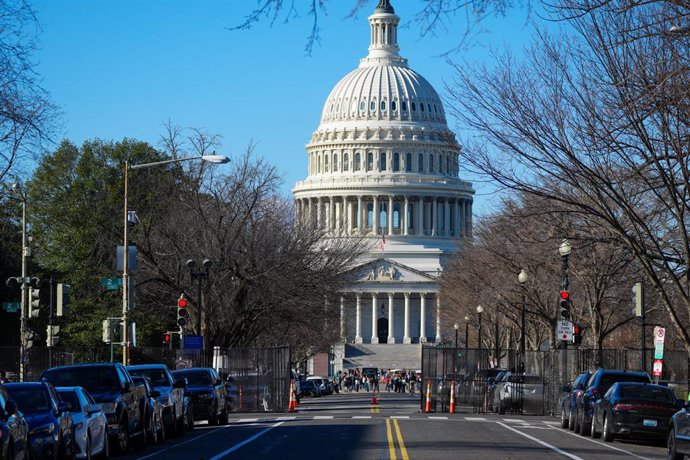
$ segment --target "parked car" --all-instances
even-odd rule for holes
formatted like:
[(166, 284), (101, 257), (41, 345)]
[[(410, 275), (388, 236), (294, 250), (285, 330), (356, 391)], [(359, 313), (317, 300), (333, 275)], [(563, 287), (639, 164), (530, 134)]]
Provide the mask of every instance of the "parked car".
[(11, 460), (29, 460), (29, 456), (28, 425), (23, 415), (18, 409), (16, 402), (11, 398), (1, 384), (0, 387), (0, 458)]
[(175, 380), (172, 374), (166, 366), (162, 364), (145, 364), (145, 365), (126, 366), (127, 371), (133, 376), (144, 376), (149, 378), (154, 390), (160, 393), (159, 400), (163, 409), (163, 420), (168, 433), (171, 437), (175, 437), (183, 433), (187, 425), (184, 410), (184, 382)]
[(489, 383), (486, 390), (487, 398), (487, 411), (498, 411), (499, 396), (497, 390), (500, 385), (506, 380), (511, 373), (509, 372), (499, 372), (496, 376), (491, 383)]
[(165, 427), (163, 421), (163, 411), (162, 406), (159, 401), (160, 396), (160, 392), (154, 389), (149, 378), (141, 375), (136, 375), (132, 377), (134, 384), (145, 387), (145, 403), (144, 401), (145, 412), (144, 419), (145, 429), (148, 441), (154, 444), (165, 441)]
[(107, 419), (100, 405), (96, 403), (88, 392), (80, 386), (75, 387), (57, 387), (56, 391), (63, 402), (69, 403), (71, 407), (70, 412), (74, 426), (76, 449), (76, 457), (88, 459), (93, 457), (107, 459), (110, 454), (107, 431)]
[(602, 398), (613, 384), (619, 382), (631, 382), (652, 383), (648, 373), (607, 369), (597, 369), (588, 380), (585, 390), (577, 397), (576, 402), (575, 425), (574, 430), (584, 436), (590, 434), (594, 402)]
[(174, 371), (173, 376), (177, 379), (185, 379), (186, 385), (186, 392), (191, 398), (194, 409), (194, 420), (208, 420), (210, 425), (227, 424), (228, 418), (227, 391), (224, 383), (213, 368), (192, 368)]
[(544, 385), (542, 378), (540, 376), (532, 374), (523, 374), (506, 373), (503, 381), (498, 384), (496, 391), (498, 401), (496, 404), (498, 413), (503, 414), (508, 410), (513, 410), (537, 407), (543, 407)]
[(321, 391), (317, 388), (316, 383), (312, 380), (300, 381), (300, 392), (299, 397), (321, 397)]
[(469, 396), (469, 402), (474, 406), (482, 406), (487, 395), (487, 391), (499, 374), (507, 370), (504, 368), (491, 368), (487, 369), (481, 369), (465, 379), (469, 379), (468, 383), (470, 395)]
[(566, 384), (563, 388), (564, 396), (561, 403), (561, 424), (562, 428), (567, 428), (572, 431), (574, 428), (575, 419), (574, 414), (576, 407), (576, 401), (579, 395), (585, 390), (585, 386), (591, 375), (590, 371), (585, 371), (577, 376), (575, 380), (570, 384)]
[(94, 363), (52, 368), (43, 372), (41, 379), (47, 381), (56, 386), (81, 386), (86, 389), (96, 402), (100, 403), (108, 421), (109, 445), (121, 452), (125, 452), (129, 449), (131, 442), (135, 443), (137, 448), (143, 448), (146, 444), (146, 438), (142, 414), (144, 414), (143, 404), (145, 391), (143, 387), (138, 386), (133, 383), (131, 377), (123, 365), (119, 363)]
[(309, 381), (313, 381), (321, 393), (321, 395), (329, 395), (333, 393), (330, 383), (327, 378), (322, 377), (318, 376), (310, 376), (305, 380)]
[(682, 405), (677, 399), (672, 389), (664, 386), (645, 383), (620, 382), (614, 384), (594, 406), (591, 430), (592, 437), (597, 438), (603, 435), (603, 440), (607, 442), (613, 441), (615, 437), (638, 438), (666, 439), (669, 429), (671, 418)]
[(29, 430), (28, 440), (31, 459), (73, 458), (76, 453), (75, 437), (74, 428), (70, 412), (71, 408), (70, 404), (61, 401), (53, 386), (45, 382), (25, 382), (23, 383), (8, 383), (4, 385), (11, 398), (17, 403), (18, 408), (23, 414), (27, 422)]
[(667, 458), (670, 460), (682, 460), (685, 455), (690, 455), (690, 402), (686, 402), (680, 410), (673, 415), (670, 421), (667, 438)]

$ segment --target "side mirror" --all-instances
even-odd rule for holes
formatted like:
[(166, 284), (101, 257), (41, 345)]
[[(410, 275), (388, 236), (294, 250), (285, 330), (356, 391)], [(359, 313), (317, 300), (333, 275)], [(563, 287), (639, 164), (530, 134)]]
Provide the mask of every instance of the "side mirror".
[(17, 406), (14, 400), (7, 400), (5, 404), (5, 412), (8, 417), (14, 415), (17, 411)]
[(58, 405), (58, 412), (64, 413), (62, 412), (67, 412), (71, 411), (72, 407), (71, 403), (65, 402), (59, 402)]
[(182, 378), (182, 379), (176, 379), (173, 385), (174, 388), (183, 388), (183, 390), (186, 386), (186, 380)]
[(87, 405), (86, 410), (87, 414), (91, 415), (98, 412), (102, 410), (102, 406), (99, 404), (97, 404)]
[(155, 398), (157, 398), (161, 396), (161, 395), (160, 391), (156, 390), (154, 390), (151, 392), (151, 396)]

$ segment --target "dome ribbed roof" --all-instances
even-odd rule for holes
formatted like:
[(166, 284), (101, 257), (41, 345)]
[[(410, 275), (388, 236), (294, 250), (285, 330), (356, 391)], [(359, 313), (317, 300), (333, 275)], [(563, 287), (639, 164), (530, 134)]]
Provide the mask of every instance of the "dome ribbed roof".
[(361, 67), (349, 73), (336, 84), (327, 99), (322, 112), (321, 123), (338, 121), (365, 120), (416, 121), (445, 123), (445, 116), (442, 103), (437, 93), (429, 82), (416, 72), (408, 67), (399, 65), (376, 65)]

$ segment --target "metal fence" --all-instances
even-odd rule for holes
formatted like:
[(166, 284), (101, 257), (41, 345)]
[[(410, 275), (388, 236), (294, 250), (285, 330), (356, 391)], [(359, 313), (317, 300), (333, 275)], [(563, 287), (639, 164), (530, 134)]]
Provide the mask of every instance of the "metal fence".
[[(526, 352), (524, 359), (524, 374), (521, 368), (522, 361), (517, 350), (502, 350), (498, 361), (493, 350), (456, 348), (448, 345), (426, 346), (422, 348), (422, 386), (420, 406), (423, 412), (426, 408), (427, 390), (430, 394), (430, 411), (448, 411), (451, 385), (455, 384), (456, 403), (470, 407), (475, 412), (497, 411), (539, 415), (560, 413), (564, 385), (571, 382), (582, 372), (600, 367), (633, 371), (642, 370), (641, 350), (609, 350), (575, 349)], [(664, 369), (659, 382), (672, 388), (680, 399), (685, 400), (690, 390), (688, 353), (684, 351), (664, 351)], [(494, 385), (494, 378), (503, 370), (512, 373), (502, 385)], [(652, 366), (651, 353), (647, 351), (649, 359), (645, 369), (651, 373)]]
[[(265, 348), (223, 349), (215, 348), (212, 355), (203, 353), (199, 350), (184, 350), (155, 347), (139, 347), (130, 349), (130, 364), (148, 364), (152, 363), (165, 364), (170, 370), (175, 370), (193, 367), (215, 367), (224, 379), (231, 401), (233, 411), (240, 412), (282, 411), (287, 410), (289, 399), (289, 388), (291, 376), (291, 356), (290, 347)], [(33, 347), (28, 349), (25, 359), (25, 381), (36, 381), (43, 371), (51, 367), (84, 363), (121, 361), (121, 348), (102, 347), (57, 348)], [(11, 379), (17, 379), (19, 373), (20, 347), (0, 347), (0, 369), (6, 372)]]

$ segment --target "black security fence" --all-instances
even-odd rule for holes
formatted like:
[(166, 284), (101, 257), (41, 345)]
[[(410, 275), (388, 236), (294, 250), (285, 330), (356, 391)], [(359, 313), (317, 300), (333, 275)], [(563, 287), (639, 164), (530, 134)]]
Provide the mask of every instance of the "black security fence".
[[(495, 350), (457, 348), (446, 345), (429, 345), (422, 348), (422, 373), (421, 410), (448, 412), (451, 388), (454, 384), (456, 404), (477, 413), (488, 412), (532, 414), (560, 414), (564, 385), (570, 383), (581, 373), (587, 370), (592, 371), (599, 367), (632, 371), (643, 370), (641, 350), (607, 350), (575, 349), (526, 352), (523, 360), (517, 350), (501, 350), (497, 360)], [(690, 362), (686, 351), (664, 351), (663, 372), (658, 382), (673, 388), (679, 399), (686, 400), (690, 391), (689, 372)], [(646, 370), (651, 376), (653, 351), (646, 350)], [(427, 405), (427, 389), (430, 397)]]
[[(200, 350), (184, 350), (154, 347), (130, 348), (130, 364), (164, 364), (172, 370), (176, 370), (194, 367), (214, 367), (223, 378), (228, 392), (232, 410), (242, 412), (284, 411), (288, 408), (291, 373), (291, 356), (290, 347), (263, 348), (221, 349), (216, 347), (211, 353), (204, 353)], [(28, 349), (24, 361), (25, 381), (36, 381), (45, 369), (56, 366), (100, 362), (122, 362), (122, 347), (83, 347), (73, 348), (55, 347), (51, 348), (34, 346)], [(0, 370), (4, 371), (11, 380), (18, 380), (20, 368), (20, 347), (0, 347)]]

